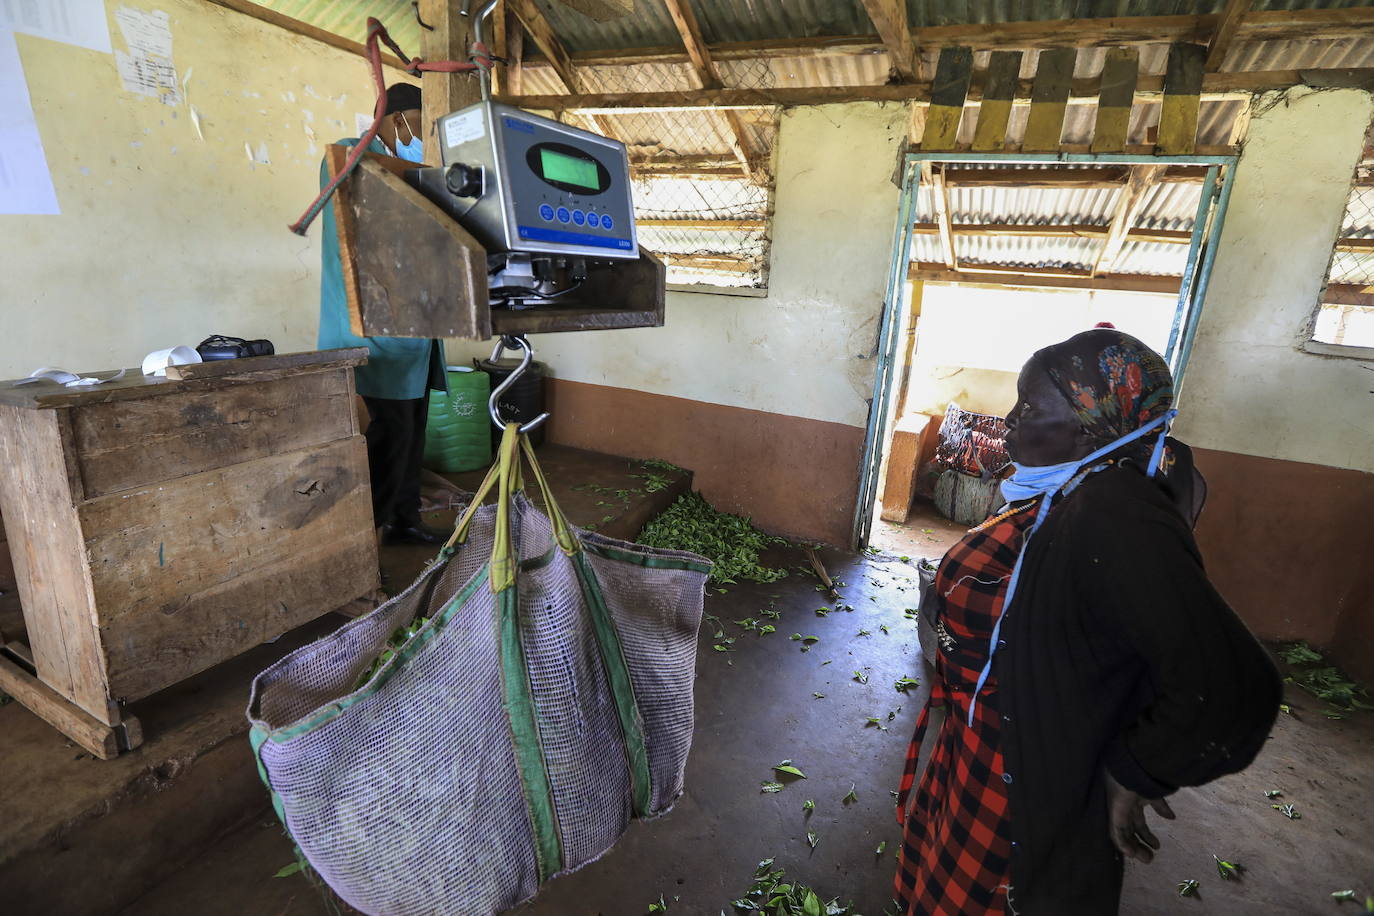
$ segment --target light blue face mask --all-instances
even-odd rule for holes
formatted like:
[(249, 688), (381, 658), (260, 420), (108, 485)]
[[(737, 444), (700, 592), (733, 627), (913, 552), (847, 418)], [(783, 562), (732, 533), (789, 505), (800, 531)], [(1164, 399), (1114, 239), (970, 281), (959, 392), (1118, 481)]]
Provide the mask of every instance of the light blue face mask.
[(408, 143), (402, 144), (398, 140), (396, 150), (396, 157), (415, 163), (423, 163), (423, 146), (422, 141), (411, 128), (407, 119), (402, 114), (402, 119), (407, 129), (411, 134), (411, 139)]
[(1147, 474), (1153, 479), (1161, 461), (1169, 424), (1178, 414), (1178, 410), (1170, 410), (1135, 431), (1112, 442), (1081, 459), (1053, 465), (1032, 466), (1013, 463), (1015, 473), (1001, 484), (1002, 494), (1009, 502), (1031, 498), (1044, 494), (1034, 522), (1025, 536), (1010, 578), (1000, 615), (990, 637), (988, 657), (970, 701), (968, 724), (972, 726), (978, 696), (991, 672), (992, 657), (998, 647), (1001, 626), (1015, 594), (1027, 546), (1047, 516), (1055, 493), (1061, 489), (1082, 469), (1158, 428), (1160, 432), (1152, 453)]

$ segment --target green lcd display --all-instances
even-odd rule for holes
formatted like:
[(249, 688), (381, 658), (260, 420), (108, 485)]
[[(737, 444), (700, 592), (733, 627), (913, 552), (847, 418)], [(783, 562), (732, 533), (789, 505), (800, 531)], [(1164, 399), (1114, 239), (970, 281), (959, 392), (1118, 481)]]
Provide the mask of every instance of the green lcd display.
[(554, 181), (591, 191), (598, 191), (600, 187), (597, 166), (595, 162), (544, 148), (540, 150), (541, 164), (543, 176), (546, 180)]

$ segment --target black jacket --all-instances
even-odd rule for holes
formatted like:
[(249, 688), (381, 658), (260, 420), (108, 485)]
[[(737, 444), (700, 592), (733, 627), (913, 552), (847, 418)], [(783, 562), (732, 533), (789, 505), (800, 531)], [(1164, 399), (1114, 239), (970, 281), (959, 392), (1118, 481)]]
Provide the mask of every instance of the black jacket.
[(1053, 508), (1028, 547), (1017, 592), (1006, 612), (995, 660), (1013, 839), (1011, 902), (1021, 916), (1096, 916), (1117, 913), (1123, 862), (1108, 837), (1103, 766), (1124, 786), (1148, 797), (1161, 797), (1180, 787), (1201, 784), (1246, 767), (1263, 746), (1281, 702), (1282, 682), (1270, 657), (1208, 581), (1190, 528), (1160, 487), (1133, 468), (1114, 467), (1091, 476)]

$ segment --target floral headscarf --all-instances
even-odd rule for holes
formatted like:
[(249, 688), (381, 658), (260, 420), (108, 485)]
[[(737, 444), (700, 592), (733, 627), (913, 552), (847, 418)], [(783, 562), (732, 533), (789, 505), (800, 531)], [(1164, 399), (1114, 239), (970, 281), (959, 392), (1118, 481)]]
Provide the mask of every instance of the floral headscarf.
[[(1134, 431), (1170, 410), (1173, 403), (1173, 385), (1170, 370), (1161, 356), (1135, 337), (1114, 329), (1099, 328), (1080, 333), (1062, 342), (1038, 351), (1034, 357), (1072, 407), (1084, 429), (1098, 446), (1105, 445)], [(1148, 435), (1127, 448), (1125, 454), (1144, 465), (1148, 462), (1154, 437)]]

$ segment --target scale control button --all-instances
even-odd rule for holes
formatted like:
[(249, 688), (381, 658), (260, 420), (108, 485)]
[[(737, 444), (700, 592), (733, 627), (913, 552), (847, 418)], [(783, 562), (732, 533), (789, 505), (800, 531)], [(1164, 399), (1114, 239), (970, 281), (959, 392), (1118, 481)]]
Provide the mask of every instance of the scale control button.
[(601, 218), (602, 229), (609, 230), (613, 229), (614, 224), (611, 215), (603, 215)]
[(578, 209), (572, 211), (572, 219), (573, 223), (579, 226), (583, 225), (586, 221), (586, 217), (585, 212)]
[(598, 228), (601, 221), (600, 215), (595, 212), (589, 212), (586, 216), (587, 225), (593, 228)]
[(552, 206), (548, 204), (542, 204), (539, 209), (539, 214), (542, 219), (546, 221), (552, 221), (554, 218), (554, 210)]
[(557, 210), (557, 218), (559, 222), (565, 224), (569, 222), (571, 217), (569, 210), (565, 207), (559, 207)]

